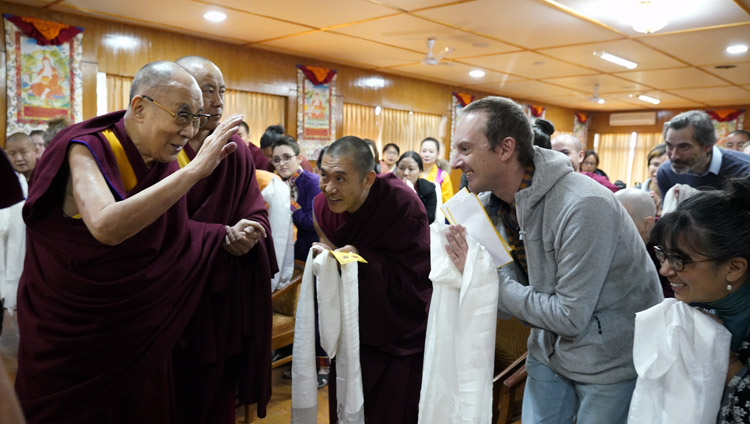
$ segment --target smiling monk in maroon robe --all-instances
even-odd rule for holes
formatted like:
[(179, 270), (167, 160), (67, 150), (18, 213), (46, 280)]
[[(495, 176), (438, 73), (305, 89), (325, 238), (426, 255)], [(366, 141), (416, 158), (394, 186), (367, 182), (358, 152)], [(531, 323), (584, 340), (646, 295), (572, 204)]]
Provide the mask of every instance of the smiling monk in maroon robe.
[[(255, 178), (255, 168), (249, 147), (236, 134), (232, 139), (238, 147), (234, 154), (224, 160), (210, 176), (196, 183), (187, 195), (189, 217), (198, 221), (230, 225), (242, 219), (249, 220), (254, 230), (247, 243), (234, 250), (227, 266), (212, 276), (209, 289), (199, 305), (197, 312), (175, 353), (175, 372), (180, 423), (226, 424), (235, 422), (236, 399), (245, 404), (257, 403), (259, 417), (263, 417), (271, 394), (270, 365), (272, 315), (271, 292), (271, 278), (277, 269), (266, 206)], [(222, 73), (216, 65), (207, 59), (196, 56), (188, 56), (177, 60), (197, 81), (203, 96), (203, 112), (211, 116), (206, 123), (189, 142), (178, 159), (182, 165), (193, 159), (209, 135), (216, 130), (223, 112), (223, 97), (226, 90)]]
[(28, 423), (176, 423), (171, 359), (173, 349), (194, 314), (210, 275), (226, 265), (229, 252), (243, 242), (247, 222), (239, 221), (229, 233), (224, 225), (189, 221), (184, 194), (198, 181), (208, 175), (236, 146), (226, 141), (235, 133), (242, 116), (232, 116), (219, 126), (192, 162), (180, 170), (175, 158), (207, 117), (201, 115), (202, 97), (196, 81), (182, 68), (171, 62), (156, 62), (143, 67), (134, 78), (128, 110), (99, 117), (65, 129), (52, 140), (34, 177), (24, 214), (27, 226), (27, 253), (18, 296), (20, 340), (16, 387)]
[[(335, 141), (322, 158), (320, 186), (322, 193), (315, 198), (314, 211), (321, 244), (327, 249), (358, 253), (369, 263), (359, 263), (359, 325), (365, 416), (367, 422), (396, 424), (417, 422), (428, 303), (432, 290), (428, 277), (430, 268), (429, 231), (425, 209), (415, 192), (392, 174), (377, 177), (373, 171), (374, 159), (368, 145), (361, 139), (349, 136)], [(331, 376), (329, 391), (331, 424), (336, 422), (335, 376)]]

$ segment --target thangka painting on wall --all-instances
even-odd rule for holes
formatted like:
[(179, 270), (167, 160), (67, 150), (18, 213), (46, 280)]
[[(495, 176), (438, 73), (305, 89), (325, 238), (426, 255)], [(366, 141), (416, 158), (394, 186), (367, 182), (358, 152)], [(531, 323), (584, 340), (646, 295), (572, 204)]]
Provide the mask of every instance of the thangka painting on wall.
[(529, 119), (532, 123), (538, 118), (545, 119), (546, 108), (542, 106), (538, 105), (528, 104), (526, 107), (526, 112)]
[(716, 130), (717, 145), (724, 145), (728, 134), (739, 129), (743, 129), (743, 122), (745, 111), (744, 109), (737, 110), (721, 110), (705, 111), (711, 118)]
[(28, 132), (38, 129), (45, 129), (46, 122), (57, 117), (65, 117), (71, 122), (78, 122), (82, 120), (82, 89), (81, 52), (82, 28), (31, 18), (3, 14), (5, 27), (7, 77), (7, 135), (17, 132)]
[(335, 123), (333, 109), (335, 94), (335, 84), (337, 71), (319, 67), (297, 65), (297, 77), (298, 82), (297, 95), (297, 137), (302, 154), (310, 160), (316, 159), (322, 147), (335, 140)]
[(573, 135), (580, 141), (583, 146), (586, 146), (587, 142), (587, 135), (589, 123), (588, 117), (589, 118), (588, 114), (581, 112), (574, 112), (574, 118)]

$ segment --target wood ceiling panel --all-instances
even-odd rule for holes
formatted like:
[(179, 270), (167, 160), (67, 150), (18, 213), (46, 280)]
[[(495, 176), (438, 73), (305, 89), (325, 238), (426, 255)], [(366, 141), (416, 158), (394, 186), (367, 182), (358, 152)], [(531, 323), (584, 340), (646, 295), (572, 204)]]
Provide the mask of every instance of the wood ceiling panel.
[(544, 100), (545, 102), (563, 106), (579, 110), (609, 111), (614, 110), (632, 110), (643, 109), (640, 107), (630, 102), (609, 100), (603, 104), (600, 104), (592, 102), (586, 98), (578, 96), (559, 96), (555, 97), (550, 97)]
[(500, 83), (473, 85), (471, 87), (477, 89), (490, 91), (496, 93), (501, 93), (507, 96), (518, 98), (543, 99), (550, 98), (556, 96), (568, 96), (583, 95), (572, 90), (565, 88), (555, 86), (536, 81), (509, 81), (504, 83)]
[(715, 75), (726, 79), (736, 84), (750, 84), (750, 61), (745, 63), (740, 63), (729, 65), (736, 67), (729, 69), (717, 69), (713, 66), (703, 67), (702, 68)]
[(592, 53), (602, 51), (619, 56), (637, 63), (639, 70), (657, 69), (684, 66), (682, 63), (637, 42), (632, 40), (620, 40), (608, 42), (538, 50), (539, 53), (546, 54), (558, 59), (581, 64), (605, 72), (615, 72), (622, 71), (623, 67), (601, 59)]
[(502, 41), (511, 41), (517, 45), (531, 49), (560, 46), (572, 44), (614, 40), (622, 38), (615, 33), (570, 15), (540, 1), (520, 0), (478, 0), (477, 2), (445, 7), (417, 13), (423, 16), (493, 37)]
[[(701, 103), (696, 102), (662, 91), (642, 91), (635, 93), (625, 93), (611, 94), (604, 96), (607, 101), (625, 101), (630, 102), (643, 108), (661, 109), (666, 108), (679, 108), (702, 107)], [(641, 94), (659, 99), (661, 101), (657, 106), (637, 99), (637, 95)]]
[(658, 89), (673, 89), (682, 88), (705, 87), (728, 85), (727, 83), (700, 70), (695, 68), (679, 68), (679, 69), (640, 71), (618, 73), (614, 74), (628, 80)]
[[(368, 67), (382, 67), (420, 62), (423, 58), (422, 54), (408, 51), (342, 35), (325, 32), (317, 32), (308, 34), (271, 41), (261, 44), (265, 46), (280, 48), (305, 57), (316, 57), (325, 59), (336, 58), (336, 62), (343, 62)], [(332, 51), (331, 46), (336, 46)]]
[(106, 8), (101, 7), (102, 0), (67, 0), (52, 9), (68, 12), (72, 11), (83, 12), (89, 12), (105, 8), (106, 14), (91, 13), (110, 20), (131, 21), (138, 25), (145, 25), (163, 29), (176, 30), (199, 36), (210, 34), (217, 38), (239, 42), (250, 42), (304, 31), (310, 28), (228, 10), (224, 10), (227, 16), (226, 21), (219, 23), (212, 23), (203, 18), (204, 13), (217, 8), (192, 1), (168, 0), (155, 2), (151, 0), (131, 0), (127, 2), (107, 2)]
[[(699, 27), (704, 27), (731, 24), (747, 21), (750, 17), (732, 0), (659, 0), (656, 4), (661, 3), (664, 7), (662, 14), (666, 16), (668, 24), (661, 32), (683, 31)], [(641, 34), (632, 29), (631, 23), (627, 20), (635, 0), (557, 0), (562, 4), (586, 16), (601, 22), (631, 36), (641, 36)]]
[[(382, 0), (374, 0), (374, 1), (375, 3), (380, 3), (387, 6), (408, 11), (418, 10), (426, 8), (433, 8), (445, 5), (452, 5), (458, 3), (468, 3), (476, 1), (474, 0)], [(371, 0), (366, 1), (373, 1)]]
[(596, 73), (596, 71), (586, 69), (576, 66), (567, 64), (557, 60), (536, 53), (528, 52), (521, 52), (461, 59), (461, 62), (527, 78), (535, 78), (540, 79), (544, 78), (563, 77)]
[(208, 0), (208, 2), (218, 5), (222, 5), (265, 16), (272, 16), (282, 18), (289, 21), (319, 28), (323, 28), (390, 15), (400, 12), (366, 0), (325, 0), (325, 2), (306, 2), (302, 3), (298, 0), (272, 0), (253, 1), (241, 0)]
[(544, 81), (552, 84), (564, 86), (576, 90), (588, 92), (593, 92), (595, 84), (599, 84), (599, 94), (643, 91), (647, 89), (645, 86), (605, 74), (582, 76), (574, 77), (545, 79)]
[(446, 81), (450, 81), (457, 85), (469, 85), (495, 83), (502, 83), (512, 81), (518, 81), (522, 78), (514, 77), (509, 75), (487, 70), (485, 76), (481, 78), (474, 78), (469, 76), (469, 72), (478, 68), (458, 63), (452, 66), (442, 65), (430, 66), (421, 64), (402, 66), (395, 68), (402, 72), (411, 76), (426, 75)]
[(706, 103), (712, 106), (733, 105), (745, 105), (750, 103), (750, 91), (737, 87), (726, 87), (704, 88), (670, 90), (674, 93), (697, 101)]
[(742, 62), (750, 60), (750, 52), (738, 55), (729, 55), (725, 50), (730, 44), (741, 43), (748, 44), (750, 40), (750, 17), (747, 17), (748, 24), (738, 27), (724, 28), (669, 35), (646, 37), (640, 40), (646, 44), (666, 52), (693, 65), (711, 65)]
[(486, 38), (408, 15), (399, 15), (374, 21), (370, 21), (338, 29), (334, 32), (349, 34), (382, 42), (388, 44), (397, 45), (421, 52), (427, 53), (427, 39), (431, 37), (436, 38), (436, 43), (433, 49), (434, 54), (441, 53), (445, 47), (451, 47), (455, 49), (448, 57), (455, 58), (513, 51), (518, 51), (515, 47)]

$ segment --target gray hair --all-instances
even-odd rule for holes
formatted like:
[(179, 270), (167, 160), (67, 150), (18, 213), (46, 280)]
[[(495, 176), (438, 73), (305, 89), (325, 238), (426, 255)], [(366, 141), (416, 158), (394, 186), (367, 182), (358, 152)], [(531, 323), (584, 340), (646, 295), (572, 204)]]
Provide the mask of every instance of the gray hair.
[(663, 136), (665, 140), (669, 129), (676, 130), (680, 130), (690, 126), (694, 128), (694, 139), (699, 145), (704, 147), (716, 145), (716, 131), (709, 115), (702, 111), (696, 110), (681, 113), (664, 124)]
[(533, 133), (531, 125), (521, 106), (510, 99), (501, 97), (489, 96), (471, 103), (462, 110), (462, 117), (472, 113), (486, 112), (488, 119), (485, 134), (490, 144), (490, 148), (494, 150), (505, 137), (512, 137), (516, 142), (515, 149), (518, 153), (518, 161), (524, 165), (529, 165), (533, 159)]

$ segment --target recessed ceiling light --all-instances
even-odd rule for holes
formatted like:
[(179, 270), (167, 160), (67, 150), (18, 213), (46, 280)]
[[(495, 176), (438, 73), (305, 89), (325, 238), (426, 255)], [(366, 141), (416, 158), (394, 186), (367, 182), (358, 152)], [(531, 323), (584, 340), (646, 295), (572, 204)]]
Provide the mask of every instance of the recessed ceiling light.
[(605, 99), (601, 98), (596, 99), (596, 101), (598, 104), (603, 104), (605, 103)]
[(631, 61), (609, 53), (601, 51), (603, 52), (594, 52), (593, 54), (600, 57), (602, 59), (618, 65), (625, 67), (629, 69), (634, 69), (639, 65), (636, 63)]
[(746, 45), (740, 44), (736, 44), (734, 45), (728, 46), (726, 49), (727, 53), (732, 54), (740, 54), (744, 53), (748, 51), (748, 46)]
[(655, 105), (660, 103), (660, 99), (644, 95), (639, 95), (638, 98), (639, 100), (653, 104), (655, 104)]
[(485, 72), (482, 70), (476, 69), (469, 72), (469, 75), (474, 78), (482, 78), (484, 75), (485, 77)]
[(218, 11), (210, 11), (204, 14), (204, 19), (214, 22), (221, 22), (225, 20), (227, 16), (223, 13)]

